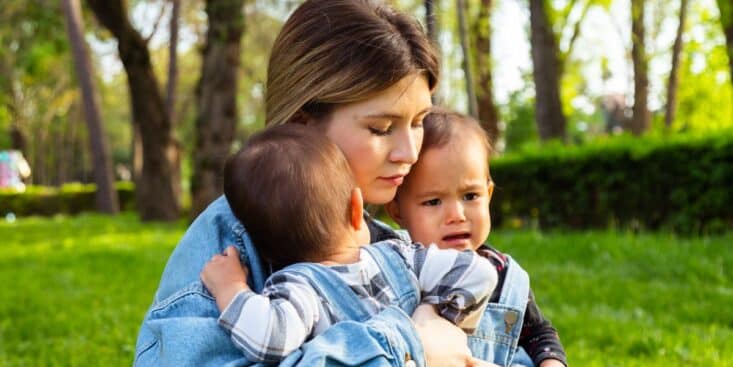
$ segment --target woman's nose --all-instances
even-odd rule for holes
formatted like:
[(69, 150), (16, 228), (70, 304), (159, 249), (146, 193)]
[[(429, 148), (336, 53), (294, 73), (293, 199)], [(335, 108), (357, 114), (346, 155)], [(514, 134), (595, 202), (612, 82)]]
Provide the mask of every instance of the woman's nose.
[(410, 128), (402, 130), (396, 134), (394, 144), (390, 153), (390, 161), (397, 163), (414, 164), (418, 158), (419, 150), (417, 138), (412, 132)]

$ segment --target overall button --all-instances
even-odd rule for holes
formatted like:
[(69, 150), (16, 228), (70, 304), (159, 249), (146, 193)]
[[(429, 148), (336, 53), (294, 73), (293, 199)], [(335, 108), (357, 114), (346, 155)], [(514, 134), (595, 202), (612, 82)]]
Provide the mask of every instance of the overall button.
[(508, 311), (504, 313), (505, 329), (505, 333), (509, 333), (514, 325), (518, 320), (518, 313), (515, 311)]

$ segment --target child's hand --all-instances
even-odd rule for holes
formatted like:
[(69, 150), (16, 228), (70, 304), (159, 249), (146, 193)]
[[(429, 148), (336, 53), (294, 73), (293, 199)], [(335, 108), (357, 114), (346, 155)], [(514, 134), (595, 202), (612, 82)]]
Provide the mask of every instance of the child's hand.
[(214, 255), (210, 261), (205, 266), (200, 275), (202, 282), (215, 298), (220, 311), (224, 310), (239, 291), (249, 289), (246, 283), (248, 270), (240, 263), (239, 254), (235, 247), (229, 246), (223, 255)]

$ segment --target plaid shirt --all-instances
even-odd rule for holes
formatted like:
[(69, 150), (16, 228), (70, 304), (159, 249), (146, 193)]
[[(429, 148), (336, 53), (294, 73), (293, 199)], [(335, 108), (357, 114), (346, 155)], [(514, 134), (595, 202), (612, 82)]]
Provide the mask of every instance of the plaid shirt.
[[(219, 320), (220, 325), (231, 332), (232, 341), (253, 362), (276, 362), (298, 348), (307, 340), (320, 333), (339, 320), (306, 278), (286, 271), (274, 274), (266, 282), (262, 295), (249, 291), (240, 292), (222, 313)], [(410, 272), (414, 275), (421, 292), (421, 302), (437, 305), (440, 314), (468, 332), (473, 332), (496, 285), (498, 276), (494, 266), (473, 251), (440, 250), (434, 245), (427, 247), (398, 240), (386, 240), (391, 248), (400, 254)], [(374, 259), (365, 250), (361, 250), (358, 263), (330, 266), (350, 287), (370, 312), (375, 314), (394, 301), (395, 295)]]

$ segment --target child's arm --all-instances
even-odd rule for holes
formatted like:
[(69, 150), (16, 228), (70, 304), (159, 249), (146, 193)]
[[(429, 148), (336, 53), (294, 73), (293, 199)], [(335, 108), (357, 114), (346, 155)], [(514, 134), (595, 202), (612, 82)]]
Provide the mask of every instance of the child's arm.
[(495, 267), (487, 260), (470, 250), (460, 251), (449, 249), (443, 250), (434, 245), (424, 247), (418, 244), (400, 246), (409, 266), (413, 269), (418, 279), (422, 297), (422, 302), (437, 305), (439, 313), (444, 317), (463, 329), (468, 333), (472, 333), (477, 326), (491, 294), (496, 286), (498, 277)]
[(229, 305), (234, 297), (240, 292), (249, 290), (246, 281), (248, 270), (239, 260), (239, 254), (235, 247), (230, 246), (225, 249), (224, 255), (214, 255), (206, 265), (200, 274), (200, 278), (211, 294), (215, 297), (218, 308), (221, 312)]
[(530, 289), (527, 307), (525, 313), (522, 330), (518, 344), (524, 348), (535, 363), (542, 367), (567, 366), (567, 360), (564, 349), (561, 343), (557, 332), (549, 320), (544, 317), (537, 304), (532, 290)]
[(253, 292), (246, 286), (246, 273), (241, 264), (235, 248), (229, 247), (226, 251), (226, 255), (216, 255), (205, 267), (201, 274), (202, 281), (214, 296), (221, 313), (218, 324), (231, 333), (231, 340), (245, 355), (251, 362), (277, 362), (301, 346), (310, 334), (318, 317), (319, 298), (306, 280), (286, 275), (275, 275), (268, 280), (261, 296)]

